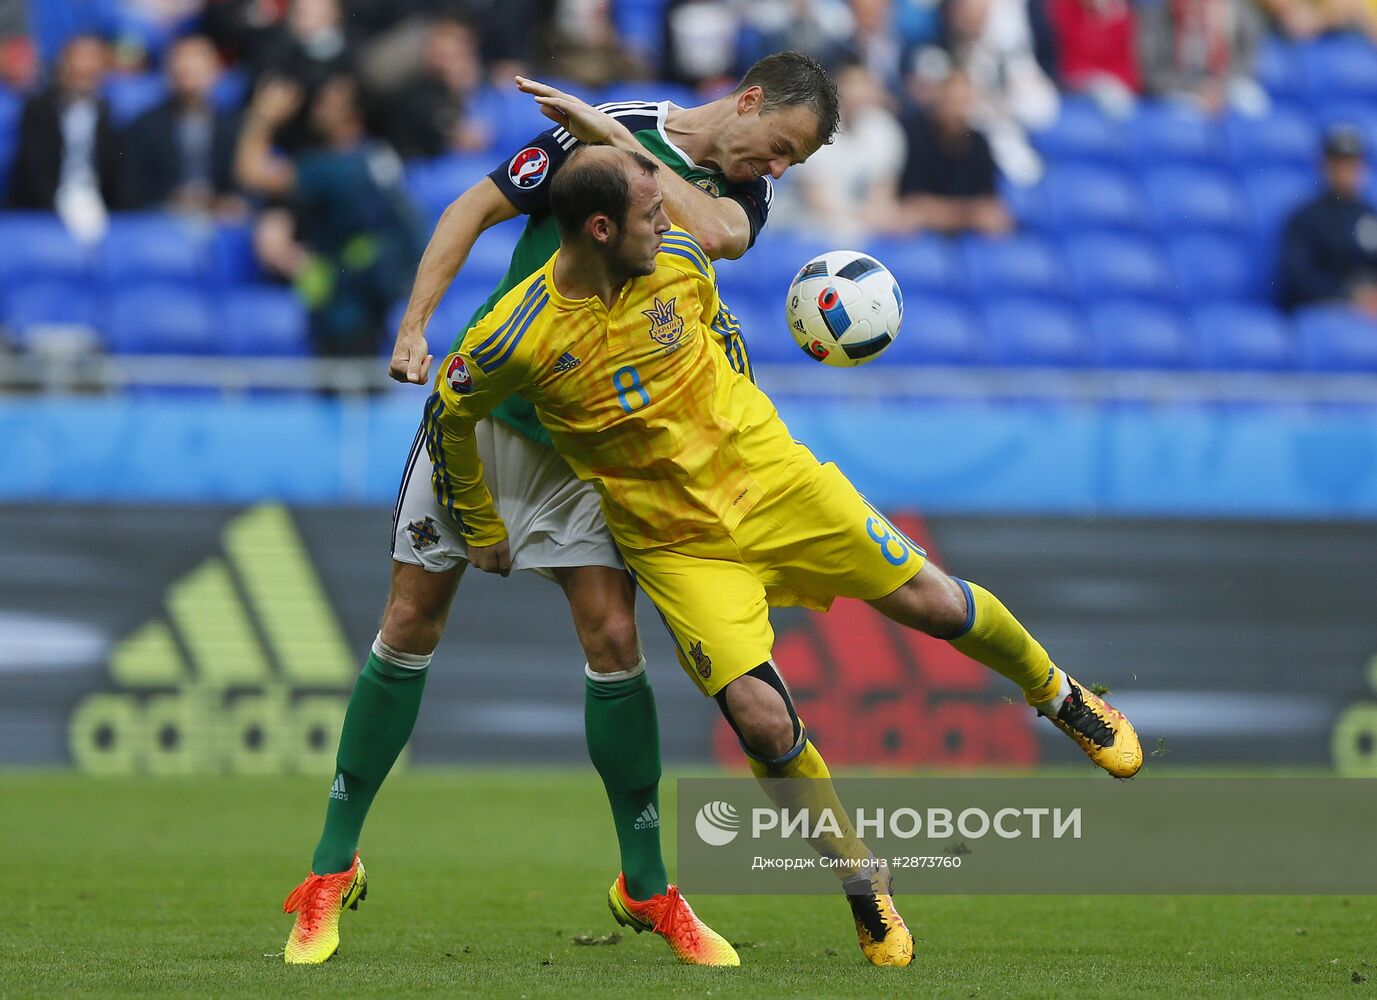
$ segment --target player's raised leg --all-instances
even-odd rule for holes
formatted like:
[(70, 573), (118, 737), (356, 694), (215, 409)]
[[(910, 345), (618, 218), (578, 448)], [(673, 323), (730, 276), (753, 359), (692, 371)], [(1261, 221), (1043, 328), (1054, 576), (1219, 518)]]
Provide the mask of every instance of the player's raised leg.
[(859, 945), (866, 958), (876, 966), (905, 967), (913, 960), (914, 940), (893, 902), (888, 869), (875, 865), (873, 856), (857, 834), (837, 796), (827, 765), (808, 737), (785, 684), (772, 662), (766, 662), (725, 685), (715, 696), (721, 710), (741, 742), (752, 770), (768, 795), (780, 808), (796, 812), (805, 808), (814, 817), (829, 812), (837, 821), (838, 833), (812, 838), (808, 841), (820, 855), (832, 861), (852, 909)]
[(675, 955), (687, 964), (739, 966), (735, 950), (697, 916), (668, 879), (660, 843), (659, 785), (661, 770), (657, 709), (635, 627), (635, 587), (626, 571), (604, 565), (553, 570), (569, 600), (573, 621), (585, 654), (585, 731), (589, 755), (604, 784), (617, 833), (622, 869), (609, 891), (609, 904), (617, 921), (638, 931), (650, 930), (665, 938)]
[(1141, 744), (1134, 729), (1122, 713), (1072, 679), (1052, 662), (1045, 650), (995, 596), (978, 585), (949, 576), (929, 561), (916, 576), (887, 596), (869, 602), (892, 620), (947, 640), (959, 651), (996, 671), (1020, 686), (1028, 703), (1074, 740), (1096, 764), (1119, 779), (1133, 776), (1143, 764)]
[(312, 964), (327, 961), (339, 947), (339, 914), (363, 898), (366, 882), (357, 854), (359, 837), (373, 799), (409, 739), (418, 714), (431, 657), (441, 635), (464, 564), (437, 573), (419, 566), (394, 560), (391, 586), (382, 626), (351, 694), (339, 743), (336, 766), (328, 797), (325, 824), (312, 859), (311, 873), (289, 896), (283, 910), (297, 915), (283, 956), (289, 964)]

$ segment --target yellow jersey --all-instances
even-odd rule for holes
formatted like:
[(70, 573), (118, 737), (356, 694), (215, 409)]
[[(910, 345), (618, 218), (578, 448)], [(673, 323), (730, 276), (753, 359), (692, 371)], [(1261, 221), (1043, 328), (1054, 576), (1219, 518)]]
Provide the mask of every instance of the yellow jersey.
[(542, 268), (506, 294), (442, 364), (426, 412), (427, 445), (433, 465), (433, 485), (439, 502), (455, 517), (470, 544), (491, 545), (507, 537), (481, 473), (473, 426), (508, 395), (518, 392), (534, 405), (556, 448), (579, 478), (595, 484), (613, 537), (624, 547), (651, 549), (702, 536), (728, 534), (805, 449), (793, 441), (771, 402), (751, 380), (738, 325), (719, 300), (714, 270), (705, 253), (685, 231), (672, 230), (664, 235), (653, 274), (628, 280), (610, 309), (598, 297), (570, 300), (559, 293), (552, 278), (558, 252)]

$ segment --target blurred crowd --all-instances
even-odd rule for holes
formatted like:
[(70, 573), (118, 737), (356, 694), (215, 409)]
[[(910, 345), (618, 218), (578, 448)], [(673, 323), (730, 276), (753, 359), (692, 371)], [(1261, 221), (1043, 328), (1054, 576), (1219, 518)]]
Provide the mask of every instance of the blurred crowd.
[[(388, 307), (404, 296), (430, 225), (406, 197), (405, 162), (456, 155), (501, 157), (502, 123), (485, 111), (484, 95), (510, 90), (514, 73), (555, 80), (593, 99), (607, 88), (640, 80), (652, 99), (672, 84), (678, 101), (719, 96), (759, 56), (786, 48), (808, 51), (833, 70), (842, 97), (842, 125), (834, 143), (791, 172), (771, 224), (826, 232), (833, 239), (925, 232), (1003, 234), (1015, 226), (1000, 189), (1037, 184), (1045, 167), (1028, 135), (1056, 121), (1065, 94), (1085, 94), (1108, 115), (1126, 117), (1143, 96), (1186, 102), (1208, 114), (1265, 115), (1270, 98), (1254, 80), (1253, 59), (1266, 32), (1297, 39), (1340, 30), (1377, 35), (1377, 5), (1363, 0), (933, 0), (403, 0), (0, 0), (0, 85), (23, 100), (4, 189), (7, 208), (55, 211), (82, 241), (99, 241), (112, 211), (161, 210), (252, 223), (254, 252), (265, 271), (294, 286), (310, 309), (314, 348), (324, 354), (377, 353)], [(1359, 138), (1327, 148), (1334, 158), (1362, 158)], [(157, 99), (130, 103), (131, 81), (150, 82)]]

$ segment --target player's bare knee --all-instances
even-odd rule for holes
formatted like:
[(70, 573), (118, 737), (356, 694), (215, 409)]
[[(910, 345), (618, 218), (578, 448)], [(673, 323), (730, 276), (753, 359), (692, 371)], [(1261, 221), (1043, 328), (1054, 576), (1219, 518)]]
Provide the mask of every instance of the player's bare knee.
[(800, 743), (802, 728), (786, 686), (771, 662), (767, 662), (729, 683), (716, 697), (723, 714), (736, 733), (744, 749), (750, 756), (767, 763), (786, 759)]
[(959, 631), (966, 621), (968, 610), (965, 592), (958, 582), (932, 563), (927, 563), (920, 572), (890, 595), (870, 602), (876, 609), (897, 622), (935, 636), (944, 637)]
[[(619, 614), (605, 618), (599, 622), (597, 631), (584, 642), (590, 665), (601, 672), (623, 670), (635, 665), (640, 659), (639, 641), (634, 616)], [(607, 665), (601, 669), (595, 661), (595, 652), (598, 660)]]

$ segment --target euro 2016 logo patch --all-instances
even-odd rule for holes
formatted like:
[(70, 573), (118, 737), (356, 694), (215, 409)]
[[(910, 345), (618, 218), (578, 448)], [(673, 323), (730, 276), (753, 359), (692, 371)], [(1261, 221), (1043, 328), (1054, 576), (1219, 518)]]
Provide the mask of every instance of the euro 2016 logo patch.
[(674, 345), (683, 334), (684, 320), (675, 313), (676, 297), (671, 297), (666, 303), (655, 297), (653, 308), (642, 311), (650, 321), (650, 336), (656, 342), (667, 346)]
[(690, 645), (689, 654), (700, 677), (707, 679), (711, 675), (712, 665), (710, 657), (704, 652), (701, 640)]
[(450, 388), (456, 393), (465, 394), (471, 393), (474, 388), (473, 378), (461, 356), (455, 355), (450, 362), (446, 372), (446, 380)]
[(513, 157), (509, 164), (508, 171), (509, 180), (515, 187), (525, 190), (535, 188), (543, 182), (549, 173), (550, 161), (548, 154), (538, 147), (532, 146), (522, 150)]

